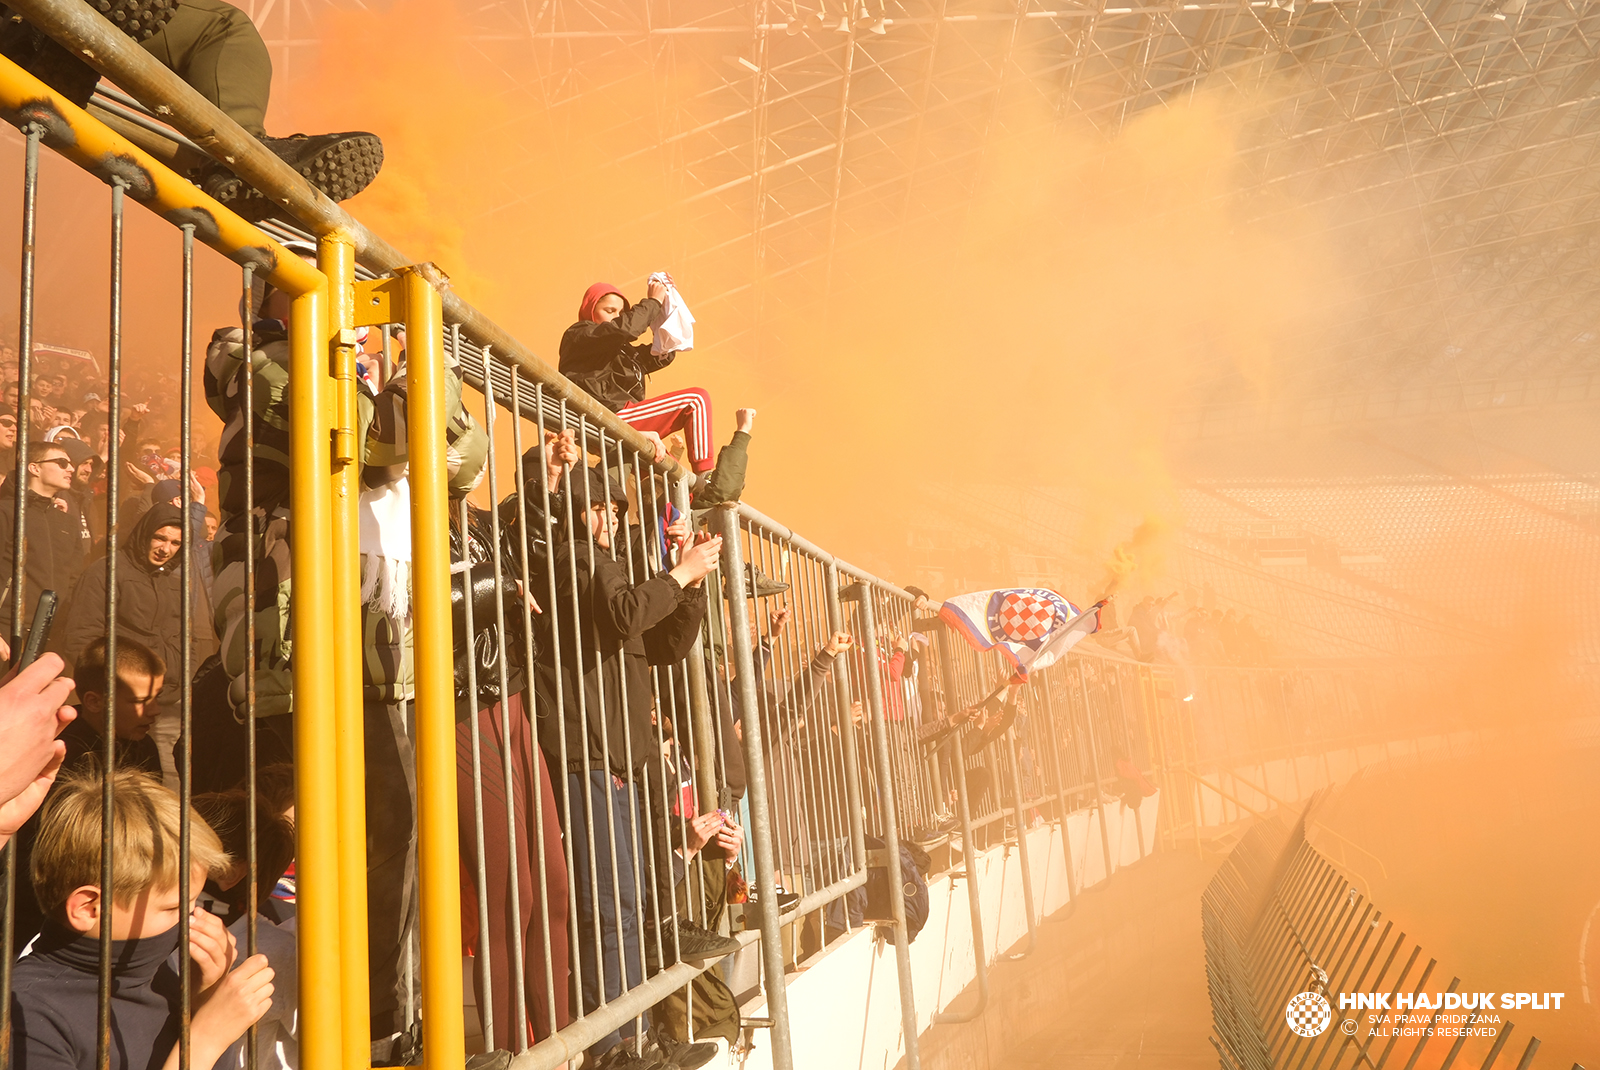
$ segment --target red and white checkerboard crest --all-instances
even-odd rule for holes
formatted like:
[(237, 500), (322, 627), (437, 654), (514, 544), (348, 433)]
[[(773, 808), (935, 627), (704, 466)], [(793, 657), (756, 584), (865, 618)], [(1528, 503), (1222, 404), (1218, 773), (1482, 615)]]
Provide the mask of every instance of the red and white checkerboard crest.
[(1012, 642), (1025, 643), (1043, 638), (1051, 630), (1057, 611), (1051, 603), (1028, 592), (1012, 592), (1005, 595), (997, 615), (998, 621), (1004, 638)]

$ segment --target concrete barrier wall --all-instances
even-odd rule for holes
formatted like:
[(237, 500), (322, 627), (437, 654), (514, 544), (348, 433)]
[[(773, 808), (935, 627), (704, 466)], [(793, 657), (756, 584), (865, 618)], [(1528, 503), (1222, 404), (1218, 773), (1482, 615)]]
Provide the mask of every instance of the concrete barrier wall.
[[(889, 1070), (903, 1058), (905, 1049), (893, 943), (879, 939), (870, 926), (837, 941), (790, 978), (788, 993), (795, 1067), (810, 1070)], [(1113, 872), (1154, 851), (1160, 794), (1144, 799), (1138, 817), (1119, 802), (1106, 804), (1106, 838), (1102, 840), (1098, 814), (1090, 809), (1070, 813), (1063, 828), (1051, 824), (1027, 832), (1036, 911), (1047, 917), (1069, 904), (1068, 866), (1081, 890), (1105, 879), (1107, 847)], [(928, 1030), (937, 1011), (970, 1009), (976, 992), (961, 995), (977, 978), (966, 877), (939, 875), (929, 882), (930, 906), (929, 920), (910, 947), (919, 1032)], [(1028, 934), (1019, 851), (1013, 846), (997, 846), (980, 853), (976, 867), (987, 961), (1026, 950)], [(770, 1049), (759, 1045), (744, 1063), (746, 1070), (771, 1068)], [(764, 1014), (764, 1001), (743, 1008), (747, 1017)]]

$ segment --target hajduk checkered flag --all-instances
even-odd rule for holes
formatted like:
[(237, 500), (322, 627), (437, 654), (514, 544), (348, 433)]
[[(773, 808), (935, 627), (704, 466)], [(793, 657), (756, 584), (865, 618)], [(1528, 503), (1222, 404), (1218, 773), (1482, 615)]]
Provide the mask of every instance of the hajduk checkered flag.
[(1032, 669), (1043, 669), (1067, 653), (1082, 638), (1099, 630), (1099, 610), (1106, 604), (1102, 600), (1083, 612), (1054, 591), (1038, 588), (1015, 588), (972, 592), (945, 600), (939, 615), (977, 650), (984, 651), (999, 647), (1015, 668), (1018, 681)]

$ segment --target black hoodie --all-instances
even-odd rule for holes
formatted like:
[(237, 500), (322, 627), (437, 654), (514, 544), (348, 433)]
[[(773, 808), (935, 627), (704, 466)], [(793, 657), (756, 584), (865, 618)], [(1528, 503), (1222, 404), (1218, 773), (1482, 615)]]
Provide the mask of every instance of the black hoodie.
[(670, 365), (676, 353), (653, 355), (651, 343), (635, 343), (662, 306), (654, 298), (646, 298), (629, 307), (611, 322), (578, 320), (565, 331), (559, 346), (559, 371), (614, 412), (645, 398), (645, 377)]
[[(182, 527), (181, 510), (163, 502), (152, 507), (141, 519), (117, 554), (117, 633), (120, 638), (132, 638), (156, 652), (167, 665), (169, 683), (162, 697), (177, 700), (182, 662), (182, 598), (181, 551), (159, 567), (149, 562), (149, 545), (159, 527)], [(89, 643), (106, 634), (105, 618), (106, 564), (104, 556), (86, 569), (74, 590), (57, 642), (53, 644), (71, 667)], [(199, 571), (195, 569), (191, 576), (196, 607), (192, 622), (197, 645), (196, 665), (215, 648), (214, 633)]]
[[(551, 608), (536, 618), (536, 731), (552, 768), (575, 772), (609, 767), (617, 775), (627, 775), (639, 768), (653, 755), (659, 758), (650, 721), (651, 693), (648, 666), (681, 662), (698, 634), (707, 607), (704, 587), (685, 590), (665, 571), (636, 583), (629, 581), (626, 558), (614, 559), (608, 550), (592, 546), (586, 519), (587, 504), (618, 495), (597, 469), (575, 469), (572, 475), (572, 503), (562, 502), (571, 512), (573, 539), (568, 541), (565, 515), (558, 520), (554, 540), (555, 590), (550, 590), (543, 559), (532, 574), (536, 602)], [(558, 693), (563, 717), (556, 718)], [(635, 553), (636, 561), (645, 560), (642, 550)]]

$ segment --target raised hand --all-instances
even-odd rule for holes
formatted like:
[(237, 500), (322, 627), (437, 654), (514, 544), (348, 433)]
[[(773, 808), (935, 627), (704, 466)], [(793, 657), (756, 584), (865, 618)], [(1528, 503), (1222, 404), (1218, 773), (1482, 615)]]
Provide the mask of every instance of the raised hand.
[(57, 746), (57, 735), (77, 714), (64, 704), (74, 685), (71, 679), (62, 675), (64, 664), (57, 654), (46, 653), (0, 688), (0, 771), (0, 801), (13, 800), (23, 794), (64, 752), (64, 746)]
[(722, 545), (721, 536), (712, 536), (696, 543), (684, 551), (677, 566), (672, 569), (670, 573), (683, 587), (698, 585), (704, 577), (718, 566)]
[[(196, 1066), (213, 1066), (227, 1049), (268, 1011), (271, 1005), (274, 973), (265, 956), (258, 954), (247, 959), (218, 983), (194, 1013), (191, 1028), (191, 1063)], [(177, 1070), (180, 1046), (174, 1045), (163, 1070)]]
[(236, 958), (236, 942), (218, 917), (197, 906), (191, 914), (190, 931), (190, 956), (199, 969), (199, 977), (195, 980), (196, 992), (205, 992), (224, 978)]

